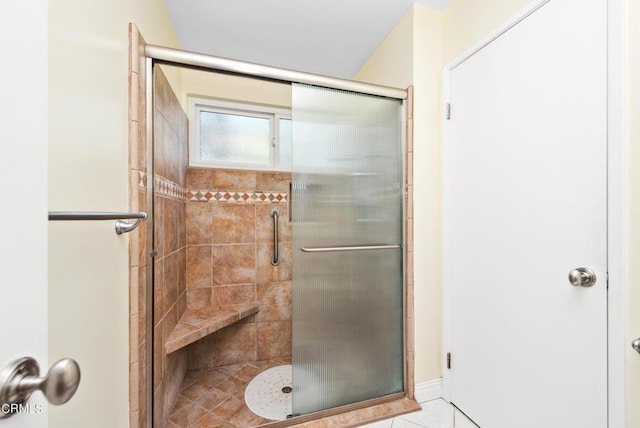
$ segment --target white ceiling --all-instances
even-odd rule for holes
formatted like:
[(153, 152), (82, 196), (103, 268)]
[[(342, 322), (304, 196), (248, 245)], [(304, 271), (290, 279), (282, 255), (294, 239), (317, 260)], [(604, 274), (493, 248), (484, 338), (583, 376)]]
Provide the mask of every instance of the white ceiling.
[[(319, 1), (303, 0), (164, 0), (183, 49), (223, 57), (337, 77), (350, 78), (355, 74), (412, 5), (415, 0), (323, 0)], [(451, 0), (416, 0), (414, 2), (441, 10)]]

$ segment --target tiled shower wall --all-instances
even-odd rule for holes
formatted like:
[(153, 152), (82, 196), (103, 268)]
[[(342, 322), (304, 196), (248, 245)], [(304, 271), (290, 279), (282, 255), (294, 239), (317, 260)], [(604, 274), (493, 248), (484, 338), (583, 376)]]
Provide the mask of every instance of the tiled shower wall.
[(187, 353), (184, 348), (165, 356), (164, 347), (165, 343), (186, 308), (186, 228), (185, 221), (186, 201), (183, 192), (169, 190), (184, 188), (188, 160), (187, 153), (187, 118), (178, 100), (161, 69), (157, 65), (154, 74), (154, 164), (155, 180), (154, 219), (155, 223), (154, 310), (154, 420), (163, 422), (158, 426), (163, 426), (168, 419), (186, 371)]
[[(242, 171), (189, 168), (187, 174), (187, 186), (190, 191), (204, 195), (209, 194), (209, 199), (201, 196), (199, 201), (188, 201), (186, 210), (187, 230), (187, 307), (222, 306), (236, 303), (261, 302), (260, 310), (257, 314), (206, 337), (188, 347), (188, 369), (192, 370), (273, 359), (291, 357), (291, 289), (292, 285), (291, 228), (288, 213), (289, 204), (286, 197), (281, 197), (289, 191), (290, 173)], [(279, 210), (279, 243), (280, 265), (271, 266), (273, 251), (273, 220), (270, 213), (274, 209)]]
[[(146, 222), (141, 222), (137, 229), (129, 235), (129, 249), (130, 271), (129, 278), (130, 300), (129, 309), (130, 313), (129, 322), (130, 367), (129, 378), (130, 427), (143, 427), (147, 425), (147, 414), (145, 410), (147, 406), (146, 391), (148, 361), (146, 351), (146, 341), (145, 322), (147, 310), (146, 303), (146, 276), (147, 264), (146, 235), (148, 230)], [(130, 24), (129, 29), (130, 47), (129, 70), (129, 136), (130, 198), (129, 205), (132, 212), (147, 211), (147, 186), (146, 179), (147, 167), (146, 144), (146, 103), (144, 92), (146, 81), (144, 70), (143, 39), (135, 25)]]

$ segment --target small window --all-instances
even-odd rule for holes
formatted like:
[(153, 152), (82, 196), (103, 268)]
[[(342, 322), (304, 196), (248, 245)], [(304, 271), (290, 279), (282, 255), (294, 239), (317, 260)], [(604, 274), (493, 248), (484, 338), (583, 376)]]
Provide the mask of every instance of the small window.
[(243, 169), (274, 170), (291, 170), (292, 126), (290, 110), (250, 104), (232, 103), (208, 99), (189, 98), (191, 118), (190, 147), (190, 165)]

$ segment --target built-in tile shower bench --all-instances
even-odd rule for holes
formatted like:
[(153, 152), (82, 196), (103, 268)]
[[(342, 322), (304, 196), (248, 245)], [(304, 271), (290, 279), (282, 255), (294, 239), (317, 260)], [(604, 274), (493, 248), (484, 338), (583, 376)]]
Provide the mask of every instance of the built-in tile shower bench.
[(165, 354), (169, 354), (197, 341), (206, 336), (216, 332), (226, 327), (250, 316), (258, 312), (261, 305), (257, 302), (250, 303), (234, 304), (218, 307), (196, 308), (187, 308), (184, 313), (167, 339), (165, 346)]

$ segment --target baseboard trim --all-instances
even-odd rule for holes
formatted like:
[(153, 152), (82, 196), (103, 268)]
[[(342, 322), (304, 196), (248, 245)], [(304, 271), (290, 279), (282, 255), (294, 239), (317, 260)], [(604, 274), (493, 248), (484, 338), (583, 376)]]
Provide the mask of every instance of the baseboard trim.
[(421, 403), (443, 397), (442, 396), (443, 390), (443, 378), (439, 378), (430, 381), (420, 382), (415, 385), (415, 398), (417, 402)]

